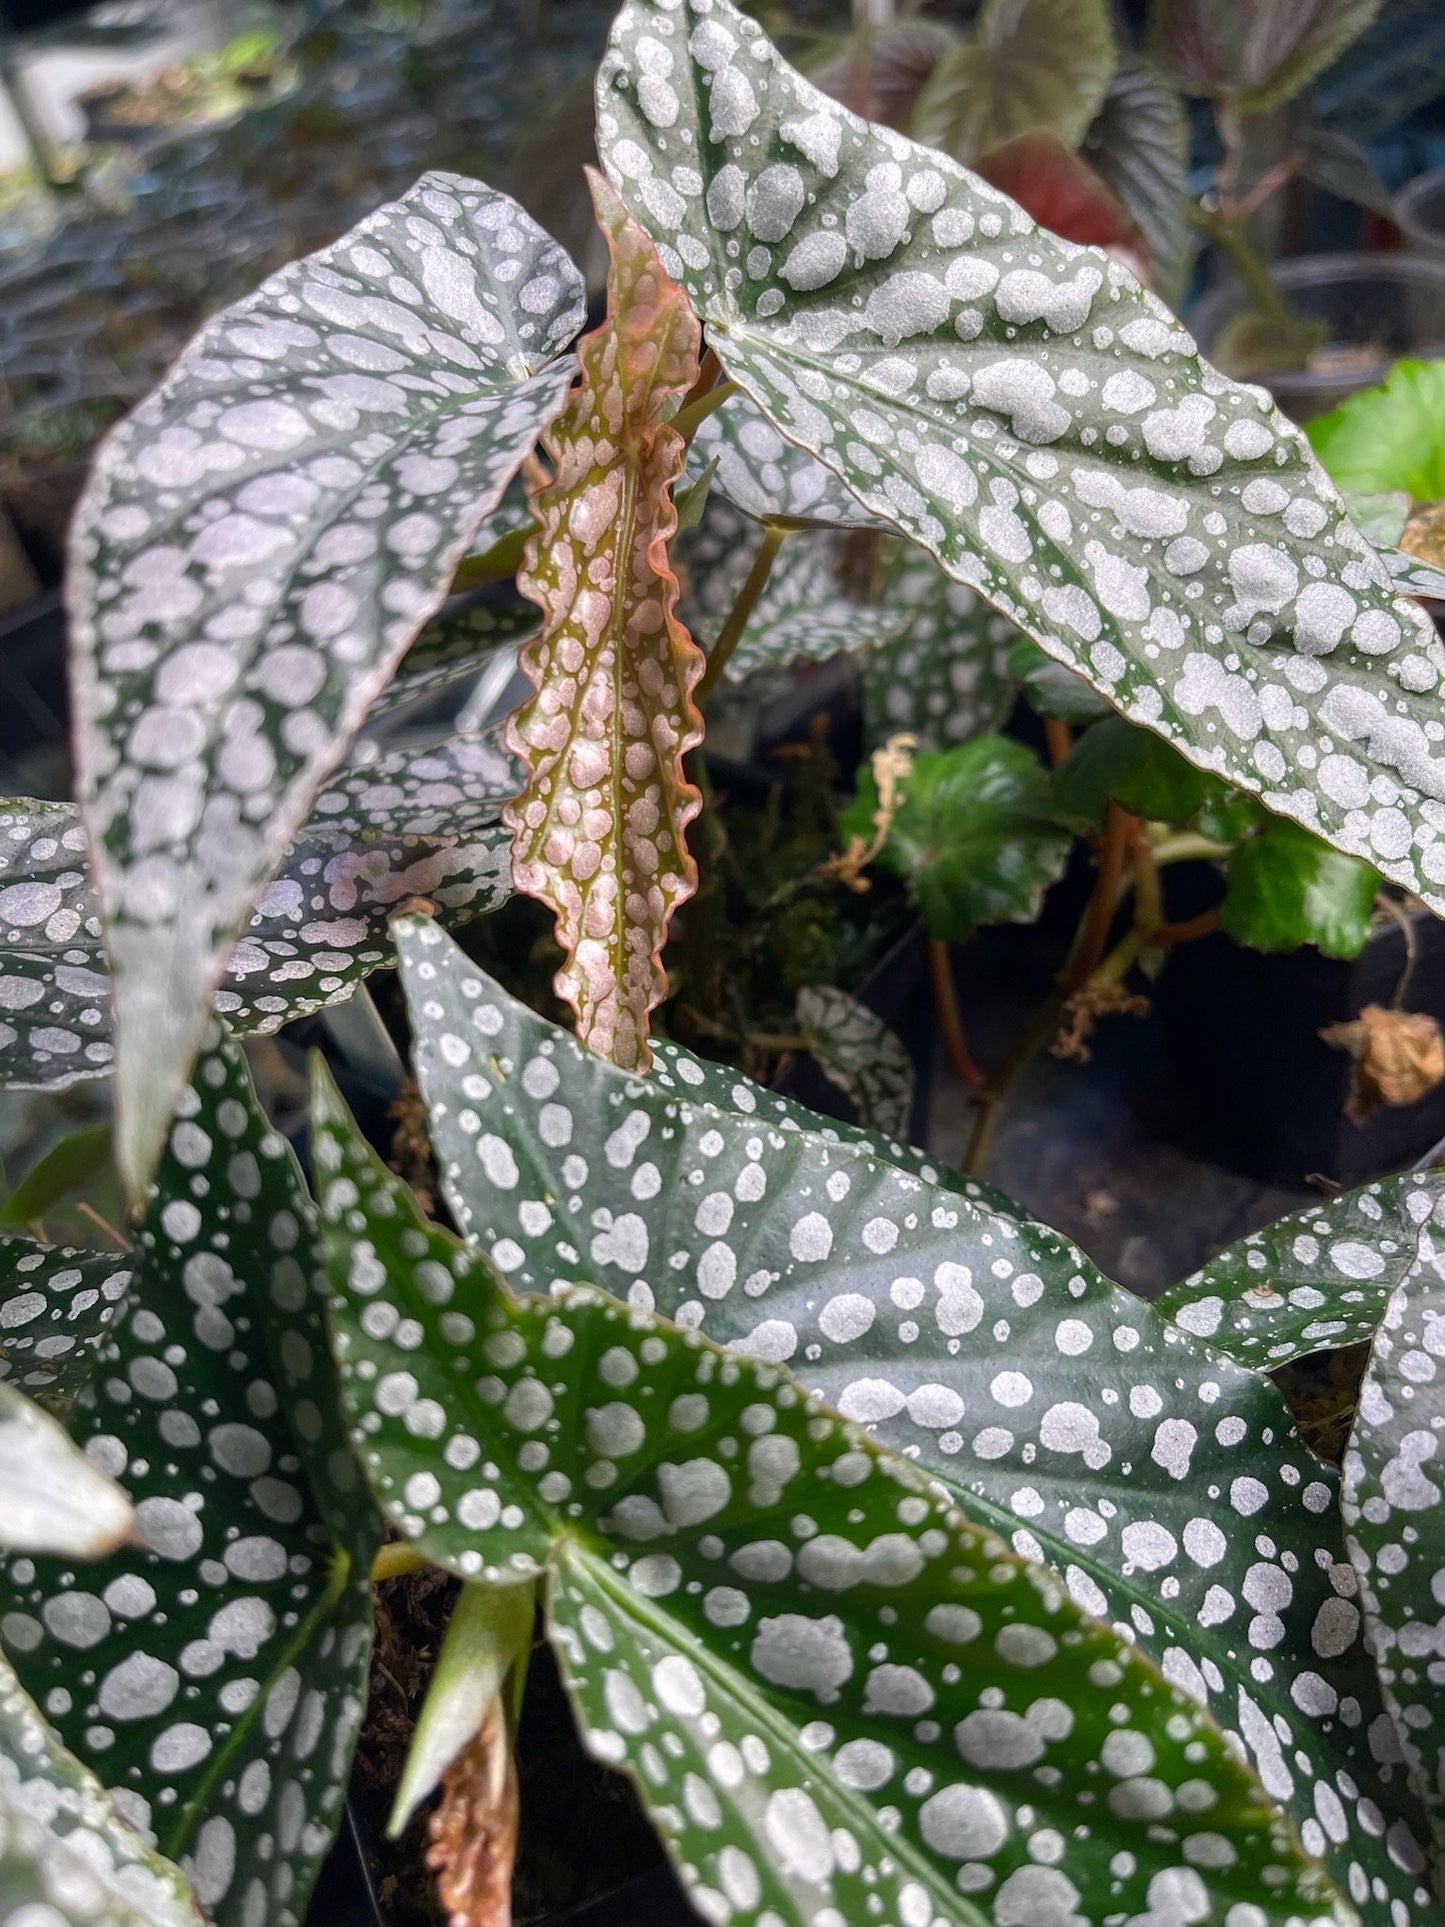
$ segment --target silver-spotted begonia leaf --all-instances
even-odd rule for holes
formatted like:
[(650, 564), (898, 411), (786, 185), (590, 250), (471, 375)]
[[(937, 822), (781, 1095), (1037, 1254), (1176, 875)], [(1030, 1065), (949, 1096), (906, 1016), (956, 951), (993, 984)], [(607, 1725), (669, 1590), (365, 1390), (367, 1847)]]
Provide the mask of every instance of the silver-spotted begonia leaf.
[(563, 398), (575, 365), (560, 358), (584, 317), (584, 285), (565, 255), (510, 198), (452, 175), (430, 175), (323, 252), (288, 266), (206, 326), (157, 390), (103, 445), (76, 519), (72, 544), (71, 625), (80, 791), (117, 989), (117, 1165), (138, 1199), (206, 1022), (208, 998), (246, 914), (306, 819), (313, 796), (421, 628), (445, 598), (457, 561)]
[(902, 731), (913, 735), (920, 751), (945, 749), (1002, 726), (1011, 710), (1018, 686), (1009, 661), (1020, 635), (1016, 627), (969, 588), (950, 579), (922, 549), (900, 544), (884, 576), (880, 599), (885, 610), (906, 615), (906, 624), (890, 639), (871, 650), (864, 663), (864, 716), (868, 740), (875, 745)]
[(208, 1927), (194, 1895), (180, 1871), (157, 1854), (123, 1818), (100, 1782), (64, 1747), (0, 1657), (0, 1920), (7, 1927)]
[(729, 1356), (704, 1337), (580, 1285), (517, 1305), (485, 1261), (431, 1224), (358, 1137), (325, 1075), (317, 1077), (313, 1118), (333, 1285), (332, 1313), (355, 1440), (388, 1515), (433, 1561), (498, 1584), (549, 1567), (548, 1618), (592, 1751), (632, 1770), (707, 1919), (738, 1923), (884, 1919), (1010, 1923), (1212, 1916), (1272, 1922), (1346, 1922), (1351, 1911), (1292, 1846), (1290, 1829), (1199, 1707), (1169, 1685), (1121, 1634), (1082, 1615), (1055, 1578), (963, 1515), (928, 1477), (810, 1399), (777, 1367)]
[(1437, 1222), (1422, 1230), (1418, 1261), (1392, 1293), (1373, 1346), (1343, 1464), (1343, 1501), (1348, 1543), (1359, 1579), (1367, 1633), (1412, 1783), (1424, 1800), (1434, 1833), (1437, 1882), (1445, 1886), (1445, 1568), (1445, 1481), (1440, 1442), (1445, 1438), (1445, 1251)]
[(1353, 527), (1301, 434), (1259, 388), (1234, 384), (1203, 363), (1175, 317), (1114, 260), (1044, 233), (1012, 202), (938, 153), (854, 117), (787, 67), (758, 26), (725, 0), (627, 0), (598, 80), (600, 149), (621, 191), (654, 232), (667, 267), (688, 286), (724, 368), (787, 436), (823, 459), (870, 508), (906, 533), (1130, 716), (1171, 739), (1185, 753), (1445, 908), (1445, 654), (1422, 610), (1395, 595), (1375, 551)]
[(0, 1376), (31, 1393), (74, 1395), (89, 1381), (103, 1340), (134, 1277), (129, 1255), (100, 1253), (67, 1247), (43, 1245), (15, 1235), (0, 1236)]
[(130, 1502), (116, 1482), (81, 1452), (55, 1418), (9, 1384), (0, 1384), (0, 1549), (13, 1552), (36, 1552), (90, 1560), (105, 1555), (132, 1533), (136, 1522)]
[(690, 449), (688, 475), (697, 476), (711, 462), (717, 463), (714, 487), (738, 509), (754, 519), (787, 527), (888, 528), (892, 525), (871, 513), (833, 470), (784, 437), (747, 397), (739, 394), (699, 424)]
[(1429, 1171), (1383, 1180), (1290, 1215), (1232, 1245), (1189, 1278), (1155, 1301), (1156, 1312), (1249, 1368), (1264, 1372), (1315, 1352), (1336, 1349), (1373, 1338), (1389, 1298), (1414, 1266), (1422, 1232), (1445, 1197), (1445, 1173)]
[(420, 674), (464, 662), (479, 661), (499, 646), (514, 646), (536, 633), (541, 622), (539, 611), (530, 603), (466, 603), (458, 597), (458, 606), (448, 606), (423, 629), (407, 655), (394, 683), (414, 682)]
[[(415, 897), (430, 900), (445, 921), (463, 921), (493, 908), (511, 895), (508, 834), (500, 824), (502, 804), (521, 788), (518, 768), (493, 735), (444, 738), (346, 768), (316, 800), (311, 817), (263, 894), (227, 964), (213, 1003), (240, 1032), (269, 1033), (288, 1020), (349, 997), (363, 977), (391, 960), (387, 921), (397, 906)], [(100, 915), (85, 868), (85, 832), (70, 804), (15, 801), (0, 812), (0, 1088), (58, 1088), (106, 1073), (113, 1059), (111, 991)]]
[(166, 1855), (184, 1865), (217, 1927), (295, 1927), (336, 1827), (364, 1699), (371, 1637), (370, 1566), (379, 1534), (370, 1499), (348, 1447), (328, 1348), (312, 1208), (292, 1152), (260, 1111), (239, 1047), (219, 1037), (203, 1054), (172, 1131), (134, 1259), (136, 1276), (91, 1385), (77, 1399), (69, 1429), (96, 1465), (122, 1480), (136, 1508), (138, 1543), (82, 1571), (53, 1559), (10, 1559), (0, 1572), (0, 1633), (24, 1685)]
[(914, 1095), (913, 1063), (904, 1044), (877, 1014), (835, 986), (819, 985), (801, 989), (796, 999), (796, 1020), (811, 1053), (826, 1076), (854, 1102), (861, 1128), (892, 1138), (905, 1139), (909, 1133)]
[[(620, 1297), (702, 1330), (744, 1355), (786, 1365), (832, 1405), (920, 1463), (1027, 1555), (1048, 1561), (1086, 1609), (1130, 1627), (1145, 1651), (1241, 1737), (1270, 1791), (1295, 1814), (1306, 1843), (1345, 1880), (1423, 1905), (1420, 1817), (1389, 1745), (1376, 1755), (1382, 1709), (1363, 1641), (1332, 1474), (1296, 1437), (1285, 1404), (1268, 1378), (1241, 1368), (1107, 1280), (1065, 1239), (873, 1158), (861, 1133), (844, 1142), (690, 1102), (590, 1059), (572, 1039), (506, 996), (431, 923), (400, 919), (397, 948), (416, 1035), (415, 1060), (447, 1197), (462, 1231), (523, 1291), (587, 1275)], [(1391, 1927), (1385, 1903), (1363, 1915), (1373, 1927)]]

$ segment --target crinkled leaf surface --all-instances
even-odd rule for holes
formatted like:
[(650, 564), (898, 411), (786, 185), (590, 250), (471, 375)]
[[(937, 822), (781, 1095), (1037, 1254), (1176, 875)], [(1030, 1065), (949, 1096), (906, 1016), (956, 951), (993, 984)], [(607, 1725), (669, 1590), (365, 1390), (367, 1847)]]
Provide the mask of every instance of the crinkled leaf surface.
[(1248, 1367), (1262, 1372), (1315, 1352), (1370, 1340), (1379, 1326), (1386, 1302), (1415, 1263), (1421, 1233), (1445, 1192), (1445, 1175), (1429, 1171), (1381, 1181), (1292, 1214), (1226, 1249), (1195, 1274), (1154, 1302), (1158, 1313)]
[(133, 1532), (135, 1521), (129, 1500), (111, 1478), (82, 1453), (56, 1419), (10, 1385), (0, 1383), (0, 1548), (14, 1552), (36, 1552), (85, 1559), (100, 1558)]
[[(1055, 814), (1049, 778), (1030, 749), (993, 733), (950, 749), (917, 755), (903, 786), (903, 797), (879, 860), (906, 880), (931, 935), (965, 942), (979, 923), (1030, 920), (1037, 914), (1043, 890), (1063, 873), (1073, 838)], [(840, 834), (867, 837), (879, 801), (872, 769), (861, 771), (857, 796), (840, 817)]]
[(23, 1683), (164, 1852), (187, 1868), (216, 1927), (288, 1927), (299, 1921), (339, 1815), (365, 1692), (371, 1635), (370, 1565), (378, 1534), (368, 1495), (347, 1444), (326, 1338), (311, 1206), (292, 1153), (260, 1112), (239, 1047), (219, 1039), (203, 1056), (171, 1134), (135, 1259), (136, 1275), (96, 1376), (73, 1410), (70, 1430), (96, 1465), (121, 1479), (135, 1504), (140, 1543), (81, 1571), (53, 1559), (9, 1560), (0, 1576), (0, 1628)]
[(1437, 1880), (1445, 1857), (1445, 1677), (1440, 1664), (1445, 1631), (1445, 1552), (1441, 1537), (1441, 1439), (1445, 1432), (1445, 1261), (1438, 1220), (1422, 1229), (1417, 1262), (1391, 1295), (1371, 1353), (1343, 1466), (1343, 1502), (1348, 1542), (1360, 1582), (1368, 1633), (1384, 1692), (1413, 1783), (1424, 1799), (1435, 1837)]
[(684, 834), (702, 799), (682, 773), (682, 755), (701, 740), (702, 724), (691, 693), (705, 666), (702, 654), (674, 614), (678, 586), (666, 550), (677, 520), (671, 489), (683, 471), (684, 440), (660, 415), (697, 380), (699, 328), (685, 292), (668, 279), (650, 240), (603, 179), (593, 175), (594, 201), (611, 251), (607, 318), (578, 345), (583, 378), (545, 440), (554, 478), (531, 499), (540, 529), (529, 545), (518, 587), (543, 610), (544, 627), (522, 658), (537, 693), (510, 720), (508, 742), (528, 765), (528, 788), (508, 812), (516, 887), (552, 906), (565, 961), (555, 980), (556, 993), (577, 1010), (579, 1033), (591, 1047), (629, 1066), (647, 1066), (649, 1015), (666, 990), (660, 957), (672, 913), (696, 889), (696, 870)]
[(207, 1927), (194, 1895), (178, 1869), (160, 1857), (121, 1816), (104, 1788), (58, 1739), (21, 1688), (9, 1666), (0, 1657), (0, 1918), (10, 1927)]
[(1136, 1917), (1180, 1902), (1201, 1917), (1274, 1892), (1261, 1920), (1346, 1921), (1350, 1913), (1291, 1845), (1288, 1827), (1203, 1714), (1114, 1630), (1083, 1617), (1050, 1573), (1019, 1561), (992, 1532), (967, 1520), (927, 1476), (804, 1398), (790, 1376), (584, 1286), (517, 1305), (484, 1260), (426, 1221), (349, 1125), (329, 1082), (318, 1078), (315, 1123), (333, 1278), (333, 1316), (356, 1440), (390, 1518), (433, 1559), (464, 1575), (500, 1581), (550, 1565), (549, 1620), (593, 1752), (630, 1768), (708, 1916), (725, 1921), (869, 1917), (1008, 1923)]
[(139, 1198), (205, 1023), (208, 998), (244, 918), (306, 818), (313, 796), (423, 624), (444, 600), (456, 562), (564, 395), (573, 365), (558, 359), (583, 319), (583, 283), (564, 253), (509, 198), (453, 175), (431, 175), (320, 254), (290, 265), (205, 327), (156, 392), (102, 445), (72, 537), (71, 622), (80, 791), (118, 991), (118, 1165)]
[(1079, 141), (1099, 109), (1115, 66), (1116, 52), (1106, 0), (986, 0), (966, 41), (937, 61), (913, 115), (913, 132), (963, 162), (1018, 136), (1038, 130), (1054, 132), (1072, 147)]
[(1445, 363), (1426, 360), (1401, 360), (1384, 383), (1350, 397), (1335, 410), (1309, 423), (1309, 439), (1322, 462), (1340, 489), (1368, 493), (1403, 491), (1416, 501), (1429, 504), (1445, 497)]
[(1371, 864), (1339, 852), (1294, 822), (1277, 819), (1241, 844), (1229, 859), (1226, 893), (1219, 909), (1224, 928), (1238, 940), (1265, 951), (1291, 951), (1306, 943), (1315, 945), (1326, 955), (1348, 958), (1358, 955), (1369, 939), (1375, 899), (1383, 880)]
[[(724, 366), (784, 433), (832, 466), (871, 509), (894, 523), (1126, 713), (1174, 741), (1188, 756), (1444, 905), (1445, 749), (1434, 744), (1445, 656), (1423, 611), (1393, 595), (1382, 564), (1348, 520), (1300, 434), (1255, 387), (1235, 385), (1201, 363), (1175, 318), (1116, 263), (1050, 238), (1009, 202), (940, 155), (854, 118), (791, 71), (754, 24), (724, 0), (627, 0), (598, 84), (601, 146), (611, 172), (693, 297)], [(670, 71), (641, 99), (642, 43), (661, 47)]]
[(1375, 18), (1381, 0), (1161, 0), (1151, 15), (1154, 52), (1187, 93), (1225, 99), (1244, 112), (1258, 112), (1289, 99), (1334, 61)]
[(838, 987), (817, 984), (800, 990), (796, 1003), (796, 1019), (812, 1055), (827, 1077), (853, 1101), (862, 1128), (901, 1140), (909, 1135), (914, 1093), (913, 1063), (904, 1044), (877, 1014)]
[(903, 622), (894, 636), (873, 646), (864, 662), (864, 710), (867, 735), (874, 745), (899, 732), (913, 734), (920, 750), (941, 750), (1002, 726), (1012, 707), (1018, 685), (1008, 663), (1019, 631), (972, 590), (948, 577), (924, 551), (899, 543), (884, 576), (880, 592), (880, 606)]
[(1194, 245), (1187, 200), (1189, 149), (1187, 116), (1183, 101), (1149, 62), (1127, 49), (1121, 55), (1098, 113), (1083, 138), (1081, 154), (1138, 220), (1148, 242), (1156, 289), (1170, 302), (1181, 294)]
[[(602, 1063), (498, 989), (435, 926), (403, 918), (397, 944), (416, 1037), (415, 1058), (448, 1200), (464, 1233), (524, 1292), (588, 1274), (618, 1296), (702, 1330), (747, 1356), (785, 1364), (832, 1405), (915, 1459), (1026, 1554), (1051, 1563), (1085, 1609), (1131, 1627), (1143, 1650), (1241, 1736), (1272, 1794), (1287, 1804), (1340, 1881), (1374, 1879), (1417, 1906), (1424, 1820), (1403, 1784), (1392, 1745), (1375, 1754), (1383, 1708), (1363, 1644), (1332, 1474), (1295, 1436), (1287, 1409), (1268, 1378), (1240, 1368), (1105, 1279), (1067, 1240), (871, 1156), (865, 1139), (772, 1128), (764, 1117), (703, 1106)], [(1385, 1900), (1364, 1907), (1369, 1927), (1393, 1927)]]
[(107, 1254), (67, 1247), (42, 1245), (18, 1236), (0, 1236), (0, 1267), (7, 1282), (0, 1306), (0, 1377), (32, 1392), (75, 1394), (90, 1380), (103, 1340), (132, 1281), (133, 1261), (128, 1254)]

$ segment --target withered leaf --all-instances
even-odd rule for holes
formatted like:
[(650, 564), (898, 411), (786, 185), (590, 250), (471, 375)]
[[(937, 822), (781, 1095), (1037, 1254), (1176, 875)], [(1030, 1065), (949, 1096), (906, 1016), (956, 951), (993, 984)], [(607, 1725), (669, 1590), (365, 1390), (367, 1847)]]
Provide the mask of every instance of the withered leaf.
[(1318, 1033), (1324, 1042), (1351, 1055), (1355, 1065), (1345, 1115), (1358, 1127), (1383, 1106), (1404, 1106), (1418, 1101), (1445, 1080), (1445, 1040), (1438, 1019), (1425, 1013), (1403, 1011), (1372, 1004), (1363, 1007), (1356, 1019), (1323, 1027)]
[(443, 1774), (441, 1801), (430, 1819), (427, 1864), (437, 1874), (437, 1890), (450, 1927), (511, 1927), (511, 1890), (518, 1835), (519, 1803), (516, 1768), (502, 1698), (495, 1695), (475, 1737), (463, 1748)]

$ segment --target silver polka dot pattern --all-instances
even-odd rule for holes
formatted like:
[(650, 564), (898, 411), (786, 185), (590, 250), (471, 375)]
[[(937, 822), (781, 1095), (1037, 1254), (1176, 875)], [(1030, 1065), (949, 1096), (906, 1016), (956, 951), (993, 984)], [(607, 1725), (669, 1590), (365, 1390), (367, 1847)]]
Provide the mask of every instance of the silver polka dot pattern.
[(103, 1338), (116, 1317), (133, 1275), (130, 1257), (35, 1243), (19, 1236), (0, 1235), (0, 1270), (7, 1282), (0, 1303), (0, 1377), (28, 1391), (74, 1395), (90, 1380)]
[(709, 463), (716, 462), (713, 489), (743, 513), (756, 520), (800, 527), (881, 529), (893, 526), (871, 513), (831, 470), (809, 453), (784, 437), (747, 396), (738, 394), (699, 424), (690, 452), (687, 473), (694, 480)]
[(796, 1002), (796, 1022), (821, 1070), (854, 1102), (860, 1126), (889, 1136), (906, 1137), (910, 1127), (914, 1088), (913, 1063), (899, 1037), (872, 1011), (835, 986), (817, 985), (800, 990)]
[(885, 606), (906, 611), (907, 619), (894, 637), (871, 649), (864, 662), (863, 693), (865, 729), (871, 747), (898, 733), (913, 734), (920, 752), (946, 749), (1003, 726), (1013, 705), (1018, 685), (1008, 663), (1020, 632), (972, 590), (950, 579), (923, 550), (899, 544), (885, 574), (880, 598)]

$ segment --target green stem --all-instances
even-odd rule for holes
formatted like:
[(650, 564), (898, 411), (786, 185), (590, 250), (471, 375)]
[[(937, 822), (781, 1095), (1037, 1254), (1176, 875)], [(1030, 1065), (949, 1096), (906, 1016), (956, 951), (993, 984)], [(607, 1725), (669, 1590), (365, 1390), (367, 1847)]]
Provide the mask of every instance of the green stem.
[(709, 654), (706, 669), (694, 693), (694, 700), (701, 709), (721, 678), (728, 661), (746, 629), (747, 623), (767, 581), (787, 530), (771, 523), (766, 526), (762, 544), (730, 613)]
[(1059, 988), (1037, 1010), (1029, 1027), (999, 1069), (987, 1090), (977, 1094), (978, 1111), (960, 1168), (966, 1176), (980, 1177), (986, 1167), (998, 1118), (1008, 1097), (1040, 1047), (1056, 1029), (1065, 1001), (1065, 993)]
[(1153, 847), (1152, 857), (1155, 868), (1161, 868), (1173, 863), (1190, 860), (1221, 860), (1229, 856), (1237, 846), (1232, 843), (1221, 842), (1198, 833), (1186, 831), (1167, 837)]
[(1190, 213), (1192, 221), (1228, 260), (1258, 312), (1277, 325), (1291, 327), (1301, 319), (1286, 303), (1272, 279), (1266, 265), (1245, 236), (1241, 228), (1227, 220), (1221, 213), (1195, 205)]
[(700, 423), (738, 392), (738, 386), (734, 381), (724, 379), (699, 398), (686, 404), (672, 420), (671, 425), (682, 435), (685, 444), (690, 444)]

